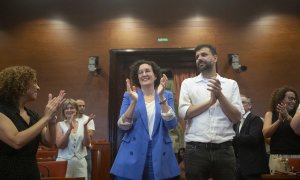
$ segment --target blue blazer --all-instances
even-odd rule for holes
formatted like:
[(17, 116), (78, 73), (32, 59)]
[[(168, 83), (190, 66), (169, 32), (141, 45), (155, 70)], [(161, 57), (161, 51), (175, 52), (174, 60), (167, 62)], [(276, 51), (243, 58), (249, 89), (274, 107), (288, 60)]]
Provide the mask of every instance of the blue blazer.
[[(148, 146), (150, 140), (148, 130), (148, 120), (144, 97), (141, 90), (137, 90), (138, 96), (139, 97), (135, 109), (133, 117), (133, 124), (131, 128), (125, 132), (118, 152), (112, 167), (111, 173), (117, 176), (134, 180), (141, 180), (143, 174), (146, 158)], [(172, 142), (169, 136), (168, 130), (177, 127), (177, 119), (176, 117), (169, 121), (162, 120), (161, 110), (157, 93), (155, 93), (155, 119), (152, 136), (152, 154), (153, 168), (155, 179), (160, 180), (170, 178), (179, 175), (180, 173), (177, 161), (172, 148)], [(131, 97), (125, 91), (123, 98), (122, 106), (120, 112), (120, 118), (125, 113), (131, 101)], [(172, 93), (169, 91), (165, 91), (164, 94), (171, 108), (174, 110), (174, 102)]]

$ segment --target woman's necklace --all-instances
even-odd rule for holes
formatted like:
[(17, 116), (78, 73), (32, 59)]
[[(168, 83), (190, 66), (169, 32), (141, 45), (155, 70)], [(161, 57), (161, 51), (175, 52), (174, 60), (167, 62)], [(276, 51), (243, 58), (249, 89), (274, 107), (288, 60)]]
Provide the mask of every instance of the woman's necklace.
[(148, 103), (153, 101), (154, 99), (154, 92), (150, 95), (144, 95), (145, 102), (147, 102)]

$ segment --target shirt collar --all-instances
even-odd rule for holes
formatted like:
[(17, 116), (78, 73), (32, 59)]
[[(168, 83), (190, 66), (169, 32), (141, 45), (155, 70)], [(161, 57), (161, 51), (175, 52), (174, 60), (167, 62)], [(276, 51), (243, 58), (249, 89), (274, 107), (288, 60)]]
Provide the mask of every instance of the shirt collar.
[[(200, 73), (197, 77), (196, 75), (195, 81), (198, 82), (202, 82), (200, 81), (207, 82), (209, 79), (203, 77), (202, 73)], [(223, 82), (223, 78), (217, 73), (217, 74), (216, 78), (221, 82)]]
[(243, 115), (242, 118), (245, 119), (247, 119), (245, 118), (249, 115), (247, 114), (250, 114), (250, 111), (249, 111)]
[[(74, 118), (76, 119), (74, 120), (78, 122), (78, 118)], [(66, 122), (68, 122), (68, 120), (66, 119), (63, 120)]]

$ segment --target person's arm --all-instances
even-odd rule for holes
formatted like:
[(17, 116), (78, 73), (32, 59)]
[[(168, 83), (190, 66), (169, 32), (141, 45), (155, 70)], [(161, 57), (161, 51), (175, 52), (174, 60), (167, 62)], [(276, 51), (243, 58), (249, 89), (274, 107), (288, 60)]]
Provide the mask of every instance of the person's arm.
[[(48, 104), (46, 105), (45, 112), (44, 116), (32, 126), (29, 128), (23, 131), (18, 131), (16, 127), (9, 118), (2, 113), (0, 113), (0, 140), (4, 142), (10, 146), (15, 149), (20, 149), (31, 141), (38, 135), (39, 135), (48, 123), (54, 116), (55, 115), (58, 108), (63, 101), (64, 101), (65, 91), (60, 91), (59, 95), (56, 97), (52, 98), (52, 94), (49, 94)], [(44, 135), (42, 132), (42, 139)]]
[(87, 121), (85, 122), (84, 123), (84, 136), (83, 145), (85, 146), (89, 146), (91, 143), (91, 138), (89, 132), (88, 125), (95, 117), (95, 115), (94, 114), (90, 114)]
[(31, 141), (38, 135), (40, 134), (43, 129), (47, 124), (50, 117), (45, 116), (39, 120), (39, 121), (29, 128), (23, 131), (19, 131), (9, 118), (2, 113), (0, 113), (0, 140), (7, 144), (11, 147), (15, 149), (20, 149)]
[[(47, 126), (42, 130), (41, 135), (42, 140), (41, 140), (43, 145), (50, 147), (54, 146), (56, 142), (56, 124), (57, 116), (55, 115), (56, 113), (51, 115), (51, 118), (48, 122)], [(65, 91), (61, 90), (58, 96), (58, 97), (57, 101), (61, 101), (59, 102), (58, 103), (58, 107), (56, 108), (60, 108), (59, 107), (62, 103), (64, 101)], [(49, 103), (51, 104), (52, 99), (54, 100), (55, 98), (52, 98), (52, 94), (50, 93), (48, 96), (48, 105)], [(47, 114), (47, 110), (45, 110), (45, 114)]]
[(263, 129), (262, 131), (265, 138), (269, 138), (275, 133), (279, 126), (282, 122), (281, 116), (279, 116), (279, 117), (273, 124), (272, 121), (273, 113), (269, 111), (265, 114), (264, 120)]
[[(229, 101), (224, 95), (221, 90), (222, 90), (220, 81), (217, 79), (210, 79), (209, 81), (210, 83), (208, 84), (209, 88), (209, 89), (215, 96), (219, 102), (222, 109), (224, 113), (233, 124), (234, 122), (234, 124), (240, 121), (241, 117), (241, 113), (238, 108), (233, 105), (231, 101), (230, 103)], [(233, 89), (233, 96), (239, 96), (239, 92), (238, 87), (235, 83)]]
[(73, 127), (69, 127), (69, 128), (66, 133), (63, 133), (63, 131), (60, 125), (60, 123), (57, 123), (56, 128), (56, 142), (57, 148), (63, 149), (67, 147), (68, 145), (69, 138), (71, 131)]
[(93, 141), (94, 137), (95, 127), (94, 119), (90, 120), (90, 122), (88, 124), (88, 133), (91, 141)]
[(159, 102), (161, 109), (162, 113), (168, 113), (171, 109), (170, 105), (168, 104), (171, 102), (173, 102), (174, 105), (174, 103), (173, 96), (169, 96), (166, 98), (164, 93), (166, 88), (168, 79), (166, 75), (164, 74), (163, 74), (160, 80), (160, 83), (157, 89), (157, 94), (159, 98)]
[(162, 109), (162, 106), (168, 106), (165, 108), (169, 110), (166, 112), (161, 111), (161, 115), (164, 123), (167, 129), (172, 129), (176, 128), (177, 124), (177, 118), (174, 109), (174, 100), (172, 92), (168, 91), (165, 91), (164, 96), (165, 94), (166, 101), (164, 105), (161, 102), (160, 105)]
[(179, 101), (179, 105), (178, 110), (180, 119), (183, 120), (187, 120), (199, 115), (207, 110), (211, 106), (216, 103), (216, 99), (214, 95), (211, 95), (211, 97), (208, 101), (197, 104), (192, 104), (192, 101), (190, 97), (189, 96), (189, 91), (192, 89), (190, 89), (188, 81), (184, 80), (182, 83), (180, 93)]
[(133, 119), (134, 110), (136, 106), (137, 102), (135, 101), (131, 101), (129, 106), (128, 107), (126, 111), (122, 116), (122, 118), (123, 122), (132, 123)]
[(120, 113), (119, 119), (117, 123), (119, 128), (123, 130), (127, 130), (131, 128), (133, 123), (133, 117), (135, 108), (137, 103), (138, 97), (138, 95), (134, 86), (131, 87), (130, 80), (128, 79), (126, 79), (126, 84), (127, 90), (124, 94), (122, 103)]
[(207, 110), (214, 104), (215, 104), (216, 101), (212, 98), (208, 100), (208, 101), (201, 103), (193, 105), (193, 104), (190, 105), (186, 113), (185, 119), (190, 119), (201, 114)]
[(227, 100), (227, 98), (221, 93), (219, 97), (218, 98), (220, 105), (224, 113), (229, 119), (231, 122), (235, 124), (236, 123), (240, 121), (241, 117), (241, 112)]
[(83, 145), (85, 146), (89, 146), (91, 142), (90, 136), (89, 136), (87, 124), (85, 124), (84, 127), (84, 138)]
[(296, 113), (292, 119), (290, 123), (291, 127), (296, 134), (299, 135), (300, 135), (300, 110), (299, 108), (296, 112)]
[(43, 145), (47, 146), (48, 147), (53, 147), (55, 145), (56, 137), (56, 119), (55, 117), (55, 121), (49, 121), (46, 127), (44, 128), (43, 129), (41, 135), (42, 133), (42, 138), (41, 140)]

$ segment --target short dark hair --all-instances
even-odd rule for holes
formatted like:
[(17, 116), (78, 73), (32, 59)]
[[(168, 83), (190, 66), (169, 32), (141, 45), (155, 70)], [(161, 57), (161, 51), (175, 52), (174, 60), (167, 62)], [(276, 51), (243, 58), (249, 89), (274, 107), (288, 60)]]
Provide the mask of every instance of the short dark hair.
[(209, 44), (199, 44), (201, 45), (197, 45), (194, 50), (195, 50), (195, 52), (203, 48), (208, 48), (213, 55), (217, 55), (217, 52), (215, 47)]
[(145, 64), (147, 64), (151, 66), (154, 74), (156, 77), (157, 78), (154, 83), (155, 89), (160, 84), (161, 74), (161, 70), (159, 66), (153, 61), (149, 61), (149, 60), (142, 59), (135, 62), (130, 66), (130, 78), (133, 84), (134, 85), (139, 87), (140, 89), (141, 87), (141, 86), (139, 82), (138, 76), (138, 72), (140, 65)]

